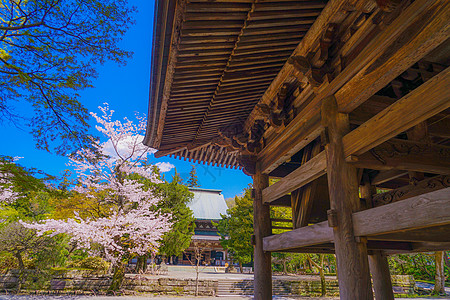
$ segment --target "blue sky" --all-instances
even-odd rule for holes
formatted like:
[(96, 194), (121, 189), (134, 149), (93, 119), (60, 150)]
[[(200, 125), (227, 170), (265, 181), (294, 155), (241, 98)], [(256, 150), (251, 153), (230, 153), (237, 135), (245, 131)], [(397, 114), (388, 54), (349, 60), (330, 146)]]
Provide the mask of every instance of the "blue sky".
[[(130, 3), (138, 8), (135, 25), (131, 27), (121, 44), (122, 48), (133, 51), (134, 55), (124, 68), (111, 63), (98, 67), (99, 77), (94, 82), (94, 88), (86, 90), (81, 92), (81, 101), (89, 111), (98, 112), (97, 107), (107, 101), (111, 109), (115, 110), (115, 117), (121, 119), (126, 116), (132, 120), (135, 112), (147, 114), (150, 76), (150, 65), (154, 9), (154, 1), (148, 1), (130, 0)], [(34, 167), (54, 175), (59, 175), (64, 169), (70, 169), (67, 165), (67, 158), (48, 153), (42, 150), (36, 150), (33, 138), (28, 132), (28, 127), (19, 128), (4, 121), (0, 126), (1, 143), (0, 148), (0, 154), (4, 155), (24, 157), (18, 162), (27, 167)], [(233, 170), (199, 164), (195, 164), (200, 184), (202, 188), (222, 189), (225, 199), (241, 194), (243, 189), (251, 182), (251, 177), (247, 176), (240, 170)], [(192, 163), (167, 157), (158, 159), (153, 158), (155, 163), (160, 162), (168, 162), (174, 165), (183, 178), (187, 179)], [(31, 108), (20, 104), (17, 110), (26, 113)], [(170, 179), (174, 171), (165, 172), (166, 179)], [(92, 118), (91, 125), (96, 124)]]

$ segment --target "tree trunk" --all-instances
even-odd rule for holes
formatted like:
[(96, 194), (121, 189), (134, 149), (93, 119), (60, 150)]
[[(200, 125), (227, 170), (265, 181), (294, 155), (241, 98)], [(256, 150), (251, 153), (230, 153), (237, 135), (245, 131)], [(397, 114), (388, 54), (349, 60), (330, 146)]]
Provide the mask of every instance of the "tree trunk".
[(20, 252), (16, 252), (15, 255), (16, 259), (17, 258), (19, 266), (19, 276), (17, 286), (17, 293), (19, 293), (21, 289), (21, 286), (24, 280), (25, 271), (24, 273), (25, 268), (22, 257)]
[(439, 251), (435, 253), (435, 264), (436, 268), (435, 279), (435, 284), (433, 292), (433, 294), (445, 294), (445, 283), (444, 262), (444, 253), (443, 251)]
[(136, 270), (135, 268), (136, 273), (141, 274), (145, 273), (147, 268), (147, 260), (148, 256), (146, 255), (142, 255), (137, 258)]
[(199, 270), (200, 259), (198, 258), (196, 262), (196, 272), (195, 289), (195, 295), (197, 298), (198, 294), (198, 289), (199, 285), (198, 287)]
[(108, 289), (108, 293), (111, 293), (117, 291), (121, 288), (125, 274), (125, 267), (126, 267), (125, 263), (121, 262), (118, 263), (118, 264), (114, 266), (113, 271), (114, 271), (110, 287)]
[(286, 275), (287, 275), (286, 259), (287, 258), (284, 258), (283, 261), (283, 274)]
[(240, 273), (243, 273), (243, 268), (242, 263), (240, 260), (239, 263)]

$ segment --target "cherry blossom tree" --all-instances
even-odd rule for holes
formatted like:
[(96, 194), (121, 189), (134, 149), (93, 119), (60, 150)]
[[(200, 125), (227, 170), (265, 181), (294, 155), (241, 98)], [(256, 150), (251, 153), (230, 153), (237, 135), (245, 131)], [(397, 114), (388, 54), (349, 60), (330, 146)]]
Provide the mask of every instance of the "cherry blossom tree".
[(136, 115), (137, 125), (125, 117), (123, 122), (111, 119), (114, 111), (109, 109), (108, 104), (98, 108), (102, 111), (101, 116), (91, 113), (97, 122), (96, 129), (107, 138), (106, 142), (94, 144), (94, 150), (88, 149), (82, 149), (70, 158), (70, 163), (75, 169), (79, 176), (79, 184), (75, 186), (73, 190), (89, 197), (95, 197), (106, 206), (110, 208), (108, 216), (86, 219), (77, 216), (73, 219), (61, 220), (48, 219), (41, 223), (25, 224), (28, 228), (36, 229), (41, 234), (46, 233), (52, 235), (63, 233), (69, 234), (72, 241), (79, 247), (90, 249), (94, 242), (103, 248), (106, 258), (113, 262), (114, 270), (113, 281), (109, 290), (117, 290), (120, 286), (123, 278), (125, 267), (125, 262), (134, 255), (142, 255), (149, 252), (154, 254), (157, 250), (161, 236), (171, 228), (170, 215), (159, 212), (156, 208), (159, 198), (155, 196), (153, 190), (144, 188), (144, 184), (137, 180), (133, 180), (131, 175), (136, 174), (157, 184), (157, 178), (151, 171), (151, 166), (146, 163), (148, 156), (154, 150), (142, 145), (143, 135), (146, 126), (144, 117)]

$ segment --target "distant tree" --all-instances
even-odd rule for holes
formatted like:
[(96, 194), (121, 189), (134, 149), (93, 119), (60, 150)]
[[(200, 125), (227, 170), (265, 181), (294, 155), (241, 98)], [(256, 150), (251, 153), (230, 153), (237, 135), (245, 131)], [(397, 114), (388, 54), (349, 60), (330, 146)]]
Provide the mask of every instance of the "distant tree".
[[(53, 146), (57, 153), (62, 154), (90, 146), (91, 140), (88, 135), (88, 112), (79, 101), (78, 91), (92, 86), (92, 79), (97, 76), (96, 66), (109, 60), (123, 65), (133, 53), (119, 49), (118, 44), (127, 30), (134, 22), (131, 16), (135, 9), (129, 6), (126, 0), (3, 0), (0, 5), (0, 114), (3, 120), (8, 119), (16, 123), (26, 122), (30, 128), (39, 149), (50, 150), (50, 143), (56, 140), (58, 145)], [(23, 112), (15, 112), (13, 101), (28, 101), (34, 109), (34, 116), (30, 119), (22, 119)]]
[(187, 186), (190, 187), (200, 187), (198, 180), (197, 173), (195, 165), (191, 165), (191, 170), (189, 174), (189, 178), (187, 182)]
[(251, 243), (251, 237), (253, 233), (253, 201), (251, 197), (251, 188), (246, 188), (242, 197), (236, 196), (235, 199), (235, 206), (227, 210), (227, 215), (220, 215), (223, 217), (216, 226), (217, 226), (220, 236), (220, 240), (222, 247), (228, 251), (234, 261), (238, 262), (241, 273), (243, 264), (251, 262), (253, 254), (253, 247)]
[[(37, 255), (43, 258), (46, 253), (50, 253), (55, 254), (55, 248), (57, 247), (56, 239), (45, 236), (39, 236), (35, 230), (26, 228), (18, 222), (12, 222), (0, 227), (0, 252), (6, 252), (12, 254), (17, 260), (20, 272), (17, 289), (20, 290), (20, 286), (24, 274), (25, 266), (24, 259), (32, 257), (33, 255)], [(49, 256), (46, 256), (48, 262)]]
[(188, 248), (190, 244), (192, 236), (194, 235), (195, 223), (194, 224), (195, 219), (192, 210), (187, 205), (192, 199), (193, 195), (186, 186), (181, 184), (181, 179), (177, 173), (175, 173), (171, 182), (166, 182), (157, 184), (156, 192), (160, 195), (161, 200), (158, 204), (158, 208), (164, 213), (169, 213), (173, 216), (171, 220), (173, 224), (171, 230), (165, 233), (162, 238), (159, 252), (170, 258), (173, 256), (178, 256), (182, 254), (184, 250)]

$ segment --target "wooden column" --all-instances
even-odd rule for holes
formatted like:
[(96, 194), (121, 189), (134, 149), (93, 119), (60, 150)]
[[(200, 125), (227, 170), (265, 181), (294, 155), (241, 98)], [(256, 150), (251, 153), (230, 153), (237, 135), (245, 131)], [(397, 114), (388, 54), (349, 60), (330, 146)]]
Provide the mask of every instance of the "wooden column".
[(394, 297), (392, 285), (387, 257), (383, 252), (378, 250), (374, 250), (372, 254), (373, 255), (369, 255), (369, 259), (370, 269), (372, 275), (374, 288), (375, 298), (377, 300), (394, 300)]
[(267, 236), (271, 235), (271, 227), (269, 205), (263, 204), (262, 191), (265, 188), (269, 185), (269, 180), (268, 175), (262, 174), (258, 167), (256, 173), (253, 177), (254, 199), (253, 203), (254, 213), (254, 263), (254, 300), (267, 300), (272, 299), (272, 284), (271, 261), (271, 252), (263, 252), (263, 238)]
[(322, 120), (323, 124), (327, 129), (329, 139), (329, 143), (326, 147), (327, 165), (327, 173), (329, 189), (331, 210), (336, 214), (336, 218), (330, 223), (335, 223), (333, 229), (339, 284), (340, 298), (347, 300), (366, 300), (373, 299), (370, 277), (366, 242), (364, 238), (356, 240), (354, 234), (352, 218), (352, 213), (360, 210), (359, 186), (356, 169), (345, 161), (342, 137), (349, 132), (349, 122), (347, 114), (338, 113), (336, 100), (333, 95), (324, 99), (322, 103)]
[[(369, 257), (369, 261), (370, 271), (372, 275), (375, 297), (376, 300), (394, 300), (393, 290), (389, 268), (387, 256), (382, 252), (384, 251), (374, 250)], [(367, 174), (363, 174), (363, 184), (360, 189), (361, 193), (361, 196), (365, 201), (366, 208), (371, 208), (373, 205), (372, 201), (372, 197), (376, 192), (375, 186), (371, 185)]]

